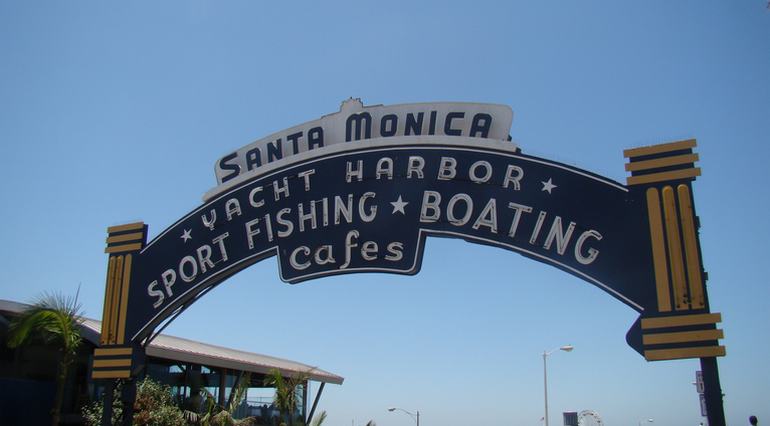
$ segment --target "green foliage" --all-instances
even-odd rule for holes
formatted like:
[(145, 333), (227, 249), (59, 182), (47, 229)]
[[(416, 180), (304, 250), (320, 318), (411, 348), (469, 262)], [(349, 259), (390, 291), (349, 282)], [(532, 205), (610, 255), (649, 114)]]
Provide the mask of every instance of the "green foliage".
[(161, 384), (150, 379), (145, 379), (137, 385), (137, 392), (134, 410), (133, 424), (140, 426), (146, 425), (151, 426), (164, 426), (185, 425), (185, 421), (181, 410), (174, 402), (169, 386)]
[(36, 338), (41, 338), (45, 343), (57, 345), (61, 354), (56, 380), (56, 393), (51, 413), (52, 425), (58, 425), (66, 380), (69, 368), (76, 358), (77, 350), (81, 343), (80, 328), (82, 322), (81, 307), (76, 297), (66, 297), (60, 294), (46, 293), (11, 323), (8, 341), (8, 347), (16, 348), (26, 344)]
[(310, 426), (321, 426), (325, 420), (327, 416), (327, 415), (326, 411), (322, 411), (320, 414), (311, 421)]
[(41, 337), (46, 343), (59, 345), (61, 352), (67, 355), (74, 356), (81, 342), (80, 329), (82, 322), (80, 305), (76, 298), (66, 297), (60, 294), (46, 293), (30, 306), (17, 318), (13, 321), (10, 327), (10, 336), (8, 340), (8, 347), (15, 348), (23, 345), (36, 336)]
[(236, 419), (233, 417), (237, 409), (246, 397), (246, 392), (251, 381), (251, 377), (250, 373), (246, 373), (239, 379), (238, 384), (232, 391), (231, 397), (226, 406), (221, 406), (217, 404), (213, 395), (205, 388), (200, 388), (200, 394), (205, 398), (204, 409), (200, 414), (185, 412), (187, 418), (191, 423), (202, 426), (249, 426), (256, 423), (255, 417), (249, 417), (242, 419)]
[(293, 377), (284, 378), (278, 369), (271, 369), (264, 380), (265, 386), (275, 387), (274, 405), (279, 409), (282, 418), (289, 418), (289, 425), (292, 425), (294, 420), (294, 414), (298, 401), (298, 396), (296, 390), (297, 386), (304, 384), (309, 377), (309, 373), (299, 373)]
[[(158, 383), (149, 378), (146, 378), (137, 384), (136, 400), (134, 406), (133, 425), (150, 426), (187, 426), (182, 410), (175, 405), (169, 386)], [(104, 405), (102, 400), (84, 407), (83, 413), (85, 424), (89, 426), (100, 426)], [(121, 386), (116, 386), (114, 393), (113, 414), (111, 424), (118, 425), (122, 416), (123, 404), (120, 399), (121, 391)]]

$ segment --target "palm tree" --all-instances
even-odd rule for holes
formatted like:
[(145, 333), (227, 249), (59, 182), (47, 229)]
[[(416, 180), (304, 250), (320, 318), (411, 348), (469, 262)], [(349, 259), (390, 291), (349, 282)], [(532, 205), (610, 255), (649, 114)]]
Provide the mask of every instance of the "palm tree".
[(234, 416), (238, 408), (246, 397), (251, 381), (251, 373), (246, 373), (240, 379), (237, 386), (232, 389), (231, 397), (225, 406), (218, 406), (213, 395), (205, 388), (200, 388), (200, 393), (205, 399), (205, 406), (202, 413), (198, 414), (191, 411), (185, 411), (186, 419), (191, 423), (197, 424), (201, 426), (246, 426), (253, 425), (256, 421), (255, 417), (251, 416), (241, 419), (235, 419)]
[(310, 424), (310, 426), (321, 426), (325, 420), (327, 416), (327, 415), (326, 411), (322, 411), (318, 416), (314, 418)]
[(293, 377), (284, 378), (280, 371), (274, 368), (270, 370), (264, 381), (265, 386), (275, 387), (275, 393), (274, 402), (281, 413), (282, 417), (288, 416), (289, 426), (292, 426), (294, 421), (294, 413), (298, 402), (296, 388), (300, 385), (305, 383), (309, 377), (308, 373), (299, 373)]
[(58, 426), (66, 379), (70, 365), (75, 361), (78, 348), (81, 342), (80, 327), (83, 321), (81, 307), (76, 297), (67, 297), (57, 293), (45, 293), (32, 305), (23, 311), (21, 315), (12, 322), (8, 342), (8, 347), (15, 348), (28, 342), (35, 336), (40, 336), (47, 343), (53, 343), (59, 346), (61, 354), (56, 379), (57, 388), (53, 407), (51, 411), (52, 425)]

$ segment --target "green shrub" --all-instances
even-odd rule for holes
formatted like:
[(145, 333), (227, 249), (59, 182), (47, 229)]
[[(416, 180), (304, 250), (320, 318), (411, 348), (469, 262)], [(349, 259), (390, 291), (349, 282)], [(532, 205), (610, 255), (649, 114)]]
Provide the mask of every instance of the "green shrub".
[[(169, 386), (163, 385), (148, 378), (146, 378), (137, 384), (137, 391), (132, 425), (173, 426), (187, 426), (182, 410), (174, 403)], [(104, 401), (97, 401), (83, 408), (83, 416), (87, 426), (100, 426), (104, 405)], [(120, 385), (115, 388), (114, 395), (112, 425), (119, 425), (119, 420), (122, 416), (123, 404), (120, 399), (121, 387)]]

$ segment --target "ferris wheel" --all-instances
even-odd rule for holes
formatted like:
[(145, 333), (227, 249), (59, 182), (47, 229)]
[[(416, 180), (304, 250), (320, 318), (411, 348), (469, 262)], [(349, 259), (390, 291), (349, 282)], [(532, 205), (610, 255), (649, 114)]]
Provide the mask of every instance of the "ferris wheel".
[(578, 418), (578, 426), (603, 426), (603, 422), (599, 414), (592, 410), (584, 410), (579, 413)]

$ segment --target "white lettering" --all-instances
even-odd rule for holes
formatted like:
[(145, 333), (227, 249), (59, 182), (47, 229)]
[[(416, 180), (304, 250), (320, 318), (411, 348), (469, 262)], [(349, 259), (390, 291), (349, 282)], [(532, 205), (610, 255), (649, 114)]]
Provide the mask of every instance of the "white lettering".
[[(461, 226), (466, 224), (469, 220), (471, 216), (473, 207), (473, 202), (470, 196), (464, 193), (460, 193), (454, 195), (449, 201), (447, 205), (447, 218), (451, 224), (457, 226)], [(466, 205), (466, 209), (465, 213), (463, 217), (459, 219), (455, 216), (454, 207), (459, 201), (463, 201)]]
[(289, 220), (284, 219), (283, 216), (291, 212), (291, 208), (284, 208), (279, 211), (276, 216), (276, 220), (278, 224), (286, 228), (283, 230), (278, 229), (277, 233), (278, 237), (282, 238), (290, 236), (292, 234), (294, 227), (293, 223)]
[[(491, 178), (492, 174), (492, 167), (490, 163), (486, 161), (477, 161), (472, 164), (469, 170), (469, 177), (473, 182), (478, 184), (485, 183)], [(476, 170), (479, 168), (485, 168), (485, 174), (481, 176), (476, 175)]]
[(441, 157), (440, 168), (437, 177), (438, 180), (450, 180), (456, 178), (456, 171), (457, 161), (452, 157)]
[(169, 297), (173, 296), (173, 292), (172, 292), (171, 288), (174, 284), (176, 279), (176, 272), (171, 269), (166, 269), (161, 275), (162, 281), (166, 291), (167, 296)]
[(391, 242), (387, 247), (389, 254), (385, 256), (385, 259), (391, 261), (400, 261), (403, 257), (403, 243), (399, 242)]
[(305, 171), (298, 173), (298, 177), (303, 178), (304, 181), (305, 191), (310, 191), (311, 187), (311, 181), (310, 177), (314, 174), (315, 174), (315, 169), (310, 169)]
[(247, 222), (245, 225), (248, 243), (249, 249), (254, 249), (255, 246), (253, 237), (260, 234), (261, 231), (256, 227), (261, 219), (257, 218)]
[(512, 238), (514, 238), (523, 212), (526, 213), (532, 213), (532, 207), (511, 202), (509, 202), (508, 207), (514, 210), (514, 215), (508, 235)]
[(354, 176), (359, 182), (363, 180), (363, 160), (357, 160), (357, 168), (354, 170), (352, 167), (352, 163), (348, 160), (346, 167), (346, 182), (351, 183)]
[[(314, 257), (315, 260), (318, 265), (323, 265), (329, 263), (336, 263), (336, 262), (333, 256), (332, 249), (332, 245), (324, 245), (316, 250)], [(324, 257), (321, 256), (325, 253)]]
[(282, 180), (283, 184), (284, 185), (280, 186), (278, 180), (273, 181), (273, 188), (275, 201), (280, 201), (282, 193), (284, 198), (288, 198), (290, 195), (289, 189), (288, 178), (284, 176)]
[(425, 160), (419, 156), (410, 156), (408, 161), (407, 178), (408, 179), (412, 178), (412, 173), (416, 173), (416, 174), (419, 179), (423, 179), (424, 175), (423, 170), (425, 164)]
[(377, 259), (378, 246), (376, 242), (372, 241), (367, 241), (362, 244), (361, 255), (363, 259), (368, 261), (372, 261)]
[(356, 240), (359, 236), (359, 232), (356, 230), (352, 230), (347, 233), (345, 240), (345, 261), (340, 267), (340, 269), (346, 269), (350, 265), (351, 261), (351, 256), (352, 248), (357, 246), (357, 243), (353, 243), (354, 237)]
[[(441, 211), (439, 205), (441, 201), (441, 196), (438, 192), (432, 191), (424, 191), (423, 199), (421, 209), (420, 218), (420, 222), (426, 223), (438, 221)], [(433, 213), (428, 214), (429, 209)]]
[(231, 221), (232, 217), (237, 214), (237, 216), (241, 216), (241, 210), (239, 202), (237, 198), (232, 198), (227, 201), (225, 205), (225, 209), (227, 218), (227, 221)]
[(249, 198), (250, 205), (255, 208), (263, 207), (265, 203), (263, 199), (258, 199), (260, 200), (255, 199), (255, 195), (258, 193), (263, 191), (263, 187), (262, 186), (258, 186), (256, 187), (250, 191)]
[(206, 273), (209, 268), (214, 268), (214, 263), (210, 260), (212, 252), (210, 245), (203, 245), (197, 249), (197, 254), (198, 262), (201, 268), (201, 273)]
[(477, 219), (472, 226), (476, 231), (482, 226), (488, 227), (492, 233), (497, 233), (498, 225), (497, 219), (496, 200), (495, 198), (491, 198), (483, 209), (479, 215)]
[(590, 230), (583, 232), (577, 240), (574, 251), (576, 260), (583, 265), (587, 265), (595, 261), (599, 254), (599, 250), (592, 248), (588, 248), (588, 256), (583, 256), (582, 251), (582, 247), (585, 242), (588, 238), (594, 238), (598, 240), (602, 240), (602, 235), (598, 232), (594, 230)]
[(154, 280), (147, 286), (148, 292), (149, 297), (157, 297), (157, 300), (153, 304), (153, 308), (158, 308), (163, 302), (165, 297), (162, 291), (155, 288), (158, 286), (158, 281)]
[(376, 194), (372, 192), (365, 192), (359, 201), (359, 214), (362, 221), (367, 222), (371, 222), (375, 219), (377, 210), (377, 206), (375, 205), (371, 206), (368, 214), (365, 210), (365, 203), (367, 199), (371, 198), (375, 198)]
[(298, 204), (298, 219), (300, 233), (305, 231), (305, 222), (309, 220), (310, 221), (311, 229), (317, 229), (317, 221), (315, 205), (315, 201), (311, 199), (310, 204), (310, 212), (306, 214), (304, 212), (303, 203)]
[(549, 250), (555, 238), (557, 246), (557, 251), (560, 255), (564, 255), (564, 253), (574, 230), (575, 226), (575, 222), (570, 222), (566, 231), (562, 233), (562, 221), (560, 216), (556, 216), (549, 232), (547, 236), (543, 247), (547, 250)]
[[(198, 268), (196, 260), (193, 256), (188, 255), (182, 258), (179, 265), (179, 275), (183, 281), (188, 282), (192, 282), (196, 277), (198, 273)], [(192, 270), (189, 275), (185, 273), (185, 267), (186, 263), (190, 265)]]
[(388, 180), (393, 180), (393, 160), (388, 157), (383, 157), (378, 161), (376, 169), (376, 178), (378, 181), (381, 177), (383, 175), (387, 176)]
[(503, 183), (503, 188), (508, 188), (509, 184), (512, 184), (514, 190), (519, 191), (520, 189), (520, 182), (524, 175), (523, 169), (517, 166), (508, 165)]
[(308, 268), (312, 264), (308, 261), (301, 263), (297, 263), (297, 255), (300, 251), (306, 256), (310, 255), (311, 250), (305, 246), (301, 246), (292, 251), (289, 260), (289, 262), (292, 267), (297, 270), (303, 270)]
[(214, 230), (215, 226), (216, 218), (216, 213), (215, 209), (211, 209), (210, 212), (210, 218), (204, 213), (201, 217), (203, 224), (210, 230)]

